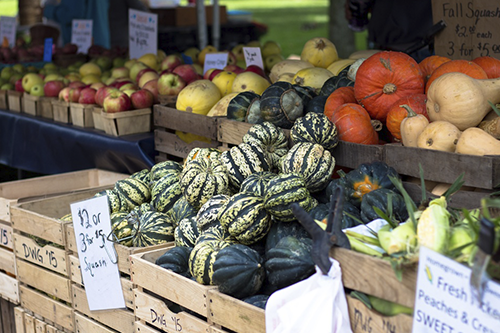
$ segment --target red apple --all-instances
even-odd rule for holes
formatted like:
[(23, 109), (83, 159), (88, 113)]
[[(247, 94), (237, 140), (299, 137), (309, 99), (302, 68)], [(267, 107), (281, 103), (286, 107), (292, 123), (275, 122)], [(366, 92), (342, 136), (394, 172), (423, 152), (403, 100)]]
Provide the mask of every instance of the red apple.
[(158, 97), (158, 79), (154, 79), (149, 81), (141, 88), (149, 91), (153, 94), (154, 98), (154, 102), (155, 104), (159, 102)]
[(85, 87), (86, 85), (86, 84), (80, 81), (73, 81), (68, 84), (68, 87), (72, 88)]
[(131, 90), (138, 90), (139, 88), (135, 83), (129, 82), (124, 84), (123, 84), (118, 88), (120, 91)]
[(61, 81), (56, 80), (54, 81), (50, 81), (45, 83), (44, 86), (44, 93), (46, 97), (58, 97), (58, 96), (60, 92), (65, 86), (63, 82)]
[(90, 88), (92, 88), (96, 90), (97, 90), (102, 87), (107, 86), (104, 83), (100, 82), (94, 82), (96, 83), (92, 83), (90, 86)]
[(76, 54), (78, 50), (78, 46), (75, 44), (69, 43), (65, 45), (64, 45), (62, 49), (62, 52), (65, 54)]
[(75, 88), (71, 88), (69, 92), (69, 101), (71, 102), (78, 103), (81, 93), (82, 90), (86, 88), (83, 87), (79, 87)]
[(208, 69), (205, 73), (204, 72), (203, 79), (209, 80), (209, 78), (211, 74), (216, 68), (212, 68)]
[(161, 63), (160, 69), (163, 71), (168, 69), (172, 70), (176, 67), (183, 64), (184, 63), (181, 57), (177, 55), (174, 54), (166, 56)]
[(60, 91), (58, 95), (58, 99), (67, 102), (69, 102), (69, 91), (73, 88), (68, 87), (65, 87)]
[(145, 89), (140, 89), (130, 95), (130, 98), (133, 108), (136, 109), (150, 108), (154, 103), (154, 98), (153, 94), (149, 91)]
[(237, 74), (241, 73), (245, 71), (244, 69), (234, 64), (229, 65), (229, 64), (224, 67), (225, 72), (226, 71), (233, 72)]
[(116, 90), (110, 93), (104, 100), (103, 105), (104, 111), (110, 113), (120, 112), (130, 110), (132, 105), (130, 97), (126, 93)]
[(78, 103), (85, 104), (95, 104), (95, 98), (96, 90), (92, 88), (88, 87), (89, 88), (85, 88), (81, 91)]
[(265, 78), (266, 78), (266, 75), (263, 69), (256, 65), (250, 65), (243, 71), (248, 72), (253, 72)]
[(18, 79), (15, 83), (15, 91), (22, 92), (24, 92), (24, 89), (22, 85), (22, 78)]
[(103, 88), (99, 88), (96, 92), (95, 99), (95, 103), (100, 106), (101, 106), (102, 108), (104, 99), (113, 91), (117, 90), (119, 90), (113, 87), (101, 87)]
[(168, 73), (161, 76), (158, 80), (157, 87), (158, 85), (158, 93), (161, 95), (178, 95), (181, 90), (187, 85), (185, 81), (178, 74), (172, 73)]
[(143, 75), (148, 72), (157, 72), (153, 69), (151, 68), (145, 68), (141, 70), (140, 70), (137, 75), (136, 78), (135, 82), (138, 83), (139, 83), (140, 79), (142, 76)]
[(211, 82), (213, 78), (218, 74), (224, 71), (219, 69), (214, 69), (209, 76), (208, 80), (209, 79)]
[(188, 64), (182, 64), (184, 65), (180, 65), (175, 68), (174, 67), (173, 73), (177, 74), (178, 75), (188, 84), (198, 79), (199, 78), (198, 74), (193, 66)]
[(119, 89), (123, 86), (127, 84), (133, 84), (135, 85), (131, 80), (127, 79), (118, 79), (108, 86), (110, 86)]
[(172, 73), (173, 71), (173, 69), (164, 69), (166, 70), (162, 70), (159, 74), (160, 76), (167, 73)]

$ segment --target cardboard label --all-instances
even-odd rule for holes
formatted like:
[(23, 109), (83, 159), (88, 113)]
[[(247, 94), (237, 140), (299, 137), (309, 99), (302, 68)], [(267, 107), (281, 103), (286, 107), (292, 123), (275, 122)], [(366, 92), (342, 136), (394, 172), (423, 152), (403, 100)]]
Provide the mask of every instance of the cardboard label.
[(92, 44), (93, 20), (72, 20), (72, 30), (71, 43), (78, 45), (78, 53), (82, 53), (87, 54), (89, 49)]
[(446, 28), (435, 37), (435, 54), (454, 59), (462, 59), (471, 60), (477, 57), (488, 56), (494, 57), (500, 60), (500, 2), (488, 0), (433, 0), (432, 5), (433, 19), (435, 23), (442, 19), (446, 24)]
[(8, 42), (8, 46), (12, 47), (15, 45), (16, 31), (17, 26), (16, 25), (16, 17), (4, 16), (0, 16), (0, 46), (4, 46), (5, 40)]
[(246, 66), (255, 65), (263, 69), (264, 69), (263, 61), (260, 48), (258, 47), (243, 47), (243, 50), (245, 58)]
[(413, 323), (413, 332), (425, 333), (438, 332), (468, 333), (472, 332), (491, 333), (498, 332), (500, 325), (500, 285), (492, 281), (487, 282), (481, 306), (473, 296), (470, 284), (471, 269), (453, 260), (426, 248), (422, 247), (420, 250)]
[(90, 311), (121, 308), (125, 308), (125, 302), (123, 294), (117, 262), (117, 258), (113, 243), (107, 240), (107, 235), (111, 234), (111, 223), (109, 214), (108, 201), (107, 196), (102, 196), (71, 204), (71, 210), (75, 235), (77, 242), (78, 255), (80, 262), (80, 267), (85, 288), (88, 303)]
[(214, 68), (216, 69), (220, 69), (222, 70), (227, 65), (228, 53), (207, 53), (205, 56), (204, 66), (203, 73), (205, 74), (207, 70)]
[(129, 49), (130, 59), (139, 58), (143, 55), (149, 53), (157, 54), (157, 49), (158, 23), (157, 14), (153, 14), (131, 9), (129, 9)]
[(53, 39), (51, 38), (46, 38), (44, 42), (44, 48), (43, 61), (47, 62), (51, 62), (52, 60)]

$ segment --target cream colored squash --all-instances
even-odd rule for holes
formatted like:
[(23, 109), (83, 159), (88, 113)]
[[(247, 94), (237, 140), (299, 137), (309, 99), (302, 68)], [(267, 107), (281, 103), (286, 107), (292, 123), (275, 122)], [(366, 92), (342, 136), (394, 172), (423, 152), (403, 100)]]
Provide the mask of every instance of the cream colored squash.
[(465, 130), (462, 134), (456, 145), (456, 152), (462, 154), (477, 155), (481, 156), (488, 155), (500, 155), (500, 141), (496, 139), (481, 129), (476, 127), (472, 127)]
[(352, 59), (338, 59), (338, 60), (334, 62), (326, 68), (334, 75), (337, 75), (344, 69), (348, 66), (352, 65), (356, 60)]
[(301, 60), (306, 61), (310, 63), (316, 67), (326, 68), (334, 62), (339, 59), (336, 47), (331, 41), (326, 38), (322, 37), (317, 37), (309, 40), (305, 43), (301, 53)]
[(443, 121), (435, 121), (426, 126), (418, 137), (417, 142), (417, 146), (420, 148), (437, 150), (450, 152), (454, 152), (459, 138), (460, 138), (461, 132), (457, 127), (449, 122)]
[(284, 73), (291, 73), (295, 75), (301, 69), (313, 67), (313, 65), (308, 62), (296, 59), (288, 59), (281, 61), (273, 66), (270, 72), (269, 77), (272, 83), (276, 82), (280, 76)]
[(431, 85), (427, 93), (427, 101), (426, 106), (428, 115), (431, 122), (439, 120), (447, 121), (453, 124), (462, 131), (470, 127), (477, 126), (481, 121), (492, 109), (488, 102), (495, 104), (500, 103), (500, 79), (490, 79), (480, 80), (472, 78), (465, 74), (455, 72), (445, 74), (436, 79)]
[(334, 76), (329, 70), (323, 68), (315, 67), (309, 68), (303, 69), (296, 73), (293, 79), (293, 84), (296, 84), (300, 86), (306, 86), (311, 87), (315, 89), (318, 94), (322, 86), (324, 85), (325, 81)]
[(402, 120), (400, 126), (401, 140), (404, 146), (411, 147), (417, 147), (418, 137), (422, 132), (429, 124), (428, 119), (424, 116), (420, 114), (416, 114), (408, 105), (401, 105), (408, 111), (408, 116)]

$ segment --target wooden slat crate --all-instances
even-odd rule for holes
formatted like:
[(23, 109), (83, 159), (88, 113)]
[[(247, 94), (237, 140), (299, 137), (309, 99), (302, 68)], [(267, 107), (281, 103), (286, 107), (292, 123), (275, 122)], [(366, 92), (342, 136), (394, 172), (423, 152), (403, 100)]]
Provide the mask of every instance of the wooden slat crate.
[(53, 109), (53, 105), (52, 102), (57, 100), (57, 98), (55, 97), (40, 97), (39, 102), (40, 116), (49, 119), (54, 119)]
[(14, 309), (14, 313), (15, 331), (17, 333), (25, 333), (25, 326), (24, 319), (25, 311), (22, 307), (18, 306), (17, 305)]
[(102, 116), (103, 108), (98, 106), (94, 106), (92, 111), (92, 115), (93, 119), (94, 127), (96, 130), (104, 131), (104, 125)]
[(43, 318), (37, 318), (37, 315), (32, 315), (26, 312), (24, 315), (24, 333), (56, 333), (63, 332), (62, 330), (58, 330), (57, 328), (46, 322), (45, 322)]
[(143, 133), (147, 133), (151, 131), (151, 116), (152, 112), (151, 108), (145, 108), (143, 109), (139, 109), (121, 112), (111, 113), (101, 112), (102, 125), (106, 134), (114, 136), (119, 136)]
[(53, 100), (52, 103), (53, 113), (53, 117), (54, 121), (64, 123), (71, 124), (72, 122), (70, 110), (70, 103), (65, 101), (59, 100)]
[(93, 111), (94, 105), (83, 104), (77, 103), (70, 103), (70, 112), (72, 123), (75, 126), (89, 128), (94, 128), (93, 115)]
[(136, 321), (134, 327), (135, 330), (133, 331), (136, 333), (161, 333), (161, 331), (154, 328), (145, 323), (138, 321)]
[(15, 304), (19, 304), (19, 292), (18, 281), (16, 278), (16, 258), (13, 249), (13, 242), (12, 229), (8, 223), (0, 220), (0, 298), (11, 302)]
[[(0, 332), (5, 333), (16, 333), (14, 310), (16, 306), (15, 304), (10, 302), (7, 300), (0, 298)], [(2, 285), (2, 283), (0, 280), (0, 289)]]
[(0, 109), (3, 110), (9, 110), (8, 104), (7, 91), (8, 90), (4, 90), (0, 89)]
[(216, 287), (202, 285), (173, 272), (162, 268), (154, 263), (157, 258), (166, 252), (167, 248), (131, 255), (132, 282), (139, 288), (151, 292), (172, 302), (180, 305), (208, 319), (207, 299), (209, 290), (213, 289)]
[(158, 95), (158, 98), (159, 104), (169, 107), (175, 108), (176, 103), (177, 99), (177, 95)]
[(134, 328), (135, 318), (133, 311), (126, 309), (100, 310), (101, 311), (90, 311), (84, 289), (76, 284), (72, 284), (73, 300), (73, 307), (76, 313), (81, 313), (104, 325), (120, 332), (132, 332)]
[(22, 99), (23, 97), (23, 101), (22, 108), (23, 106), (22, 112), (29, 114), (33, 116), (41, 116), (41, 112), (40, 103), (39, 101), (41, 97), (32, 95), (27, 93), (24, 93)]
[(119, 332), (103, 325), (96, 321), (82, 314), (75, 312), (75, 332), (78, 333), (117, 333)]
[[(217, 140), (217, 118), (181, 111), (168, 107), (160, 105), (154, 105), (153, 119), (155, 128), (154, 134), (155, 148), (160, 154), (164, 154), (167, 159), (182, 159), (186, 157), (193, 148), (199, 147), (203, 148), (208, 147), (218, 147), (219, 143)], [(188, 144), (176, 135), (174, 131), (180, 131), (201, 136), (208, 138), (210, 142), (195, 141)]]
[(11, 111), (18, 112), (22, 112), (22, 100), (23, 92), (14, 91), (10, 89), (7, 93), (8, 102), (9, 110)]
[(19, 284), (17, 278), (3, 272), (0, 272), (0, 300), (5, 300), (10, 302), (14, 304), (19, 304)]

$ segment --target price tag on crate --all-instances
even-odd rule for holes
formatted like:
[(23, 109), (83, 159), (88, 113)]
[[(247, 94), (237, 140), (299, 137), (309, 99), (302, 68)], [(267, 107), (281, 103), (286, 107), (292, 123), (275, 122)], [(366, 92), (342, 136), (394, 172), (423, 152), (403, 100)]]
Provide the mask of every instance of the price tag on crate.
[(438, 332), (453, 332), (457, 333), (480, 332), (497, 332), (500, 325), (500, 285), (490, 280), (486, 285), (482, 305), (477, 302), (471, 291), (470, 281), (471, 269), (447, 257), (426, 248), (422, 247), (419, 254), (419, 262), (413, 320), (413, 332), (425, 333)]
[(203, 73), (204, 71), (204, 75), (208, 70), (213, 68), (223, 70), (226, 65), (227, 65), (228, 53), (207, 53), (205, 56), (204, 66)]
[(157, 54), (158, 32), (158, 21), (157, 14), (153, 14), (131, 9), (129, 9), (129, 54), (131, 59), (135, 58), (139, 58), (143, 55), (148, 53)]
[(263, 61), (261, 53), (261, 49), (258, 47), (243, 47), (243, 50), (245, 58), (246, 66), (255, 65), (263, 69), (264, 69)]
[(0, 45), (4, 47), (11, 46), (12, 48), (15, 44), (16, 32), (16, 17), (4, 16), (0, 16)]
[(99, 310), (125, 308), (125, 303), (120, 280), (120, 275), (117, 263), (117, 256), (112, 242), (108, 241), (107, 238), (111, 231), (111, 223), (109, 214), (108, 201), (107, 196), (101, 196), (78, 202), (71, 204), (71, 210), (82, 276), (85, 287), (89, 307), (90, 311)]
[(82, 53), (87, 54), (89, 49), (92, 44), (93, 20), (72, 20), (72, 30), (71, 43), (72, 43), (78, 46), (78, 53)]

